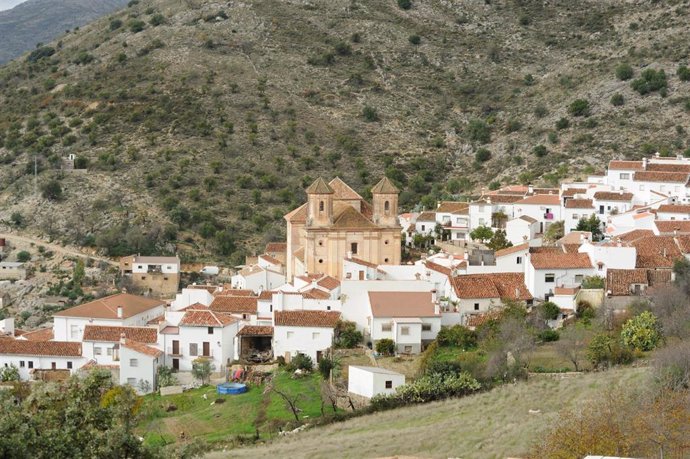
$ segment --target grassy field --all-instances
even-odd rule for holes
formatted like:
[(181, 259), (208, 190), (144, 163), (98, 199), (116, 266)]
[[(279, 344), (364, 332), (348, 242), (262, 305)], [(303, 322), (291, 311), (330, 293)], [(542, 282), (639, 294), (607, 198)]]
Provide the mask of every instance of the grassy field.
[[(255, 433), (258, 428), (261, 435), (266, 436), (271, 435), (279, 425), (295, 418), (280, 396), (272, 392), (265, 393), (265, 386), (251, 387), (248, 392), (238, 395), (217, 395), (215, 386), (207, 386), (178, 395), (166, 396), (153, 395), (145, 397), (145, 404), (141, 412), (148, 414), (139, 424), (140, 435), (150, 444), (172, 443), (187, 438), (201, 438), (211, 443), (226, 441), (237, 435), (250, 435)], [(279, 372), (273, 381), (276, 387), (289, 393), (297, 393), (301, 394), (297, 404), (301, 418), (312, 418), (320, 415), (321, 401), (319, 386), (321, 379), (317, 373), (301, 379), (293, 379), (286, 372)], [(177, 406), (177, 410), (166, 413), (166, 408), (171, 405)], [(221, 404), (211, 404), (218, 398), (226, 400)]]
[[(559, 411), (590, 398), (610, 388), (644, 384), (647, 380), (647, 370), (643, 368), (625, 368), (603, 372), (564, 377), (545, 375), (534, 376), (528, 382), (502, 386), (490, 392), (464, 398), (383, 412), (304, 432), (291, 437), (278, 439), (268, 444), (209, 455), (209, 459), (232, 457), (371, 457), (402, 455), (427, 457), (502, 458), (524, 454), (556, 417)], [(528, 410), (541, 410), (540, 414), (530, 414)]]

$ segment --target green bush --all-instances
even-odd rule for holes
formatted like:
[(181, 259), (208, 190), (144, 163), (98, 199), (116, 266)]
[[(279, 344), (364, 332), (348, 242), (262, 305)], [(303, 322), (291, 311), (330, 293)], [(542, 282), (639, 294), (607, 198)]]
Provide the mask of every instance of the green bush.
[(328, 379), (330, 375), (332, 370), (336, 369), (336, 363), (333, 359), (326, 357), (322, 357), (318, 364), (318, 368), (319, 372), (324, 379)]
[(611, 105), (616, 106), (620, 106), (624, 105), (624, 97), (621, 93), (616, 93), (611, 97), (610, 101)]
[(556, 122), (555, 126), (557, 130), (561, 130), (566, 129), (570, 126), (570, 122), (566, 117), (562, 117)]
[(130, 31), (134, 33), (137, 33), (143, 31), (146, 25), (143, 21), (134, 19), (129, 21), (128, 26)]
[(365, 105), (362, 111), (362, 115), (365, 120), (369, 122), (375, 122), (380, 120), (379, 116), (376, 108), (368, 105)]
[(591, 111), (590, 105), (588, 101), (584, 99), (577, 99), (571, 103), (568, 108), (568, 111), (571, 115), (581, 117), (590, 115)]
[(17, 260), (22, 263), (27, 262), (31, 259), (31, 255), (29, 252), (25, 251), (19, 251), (17, 255)]
[(546, 320), (553, 320), (557, 319), (560, 313), (560, 308), (554, 303), (550, 301), (546, 301), (539, 306), (539, 310), (542, 317)]
[(622, 81), (626, 81), (633, 77), (634, 72), (632, 67), (628, 64), (622, 63), (624, 64), (619, 64), (616, 68), (615, 73), (617, 78)]
[(150, 24), (155, 27), (161, 25), (165, 23), (165, 17), (161, 14), (154, 14), (149, 21)]
[(664, 70), (645, 69), (642, 73), (640, 78), (632, 81), (631, 85), (632, 89), (636, 91), (641, 95), (645, 95), (658, 90), (662, 95), (665, 95), (667, 87), (667, 78)]
[(481, 388), (481, 384), (468, 373), (464, 372), (459, 374), (435, 374), (424, 376), (409, 384), (398, 387), (395, 394), (387, 395), (378, 395), (371, 399), (372, 410), (376, 411), (398, 407), (412, 404), (427, 403), (432, 401), (441, 400), (452, 397), (457, 397), (467, 395), (477, 391)]
[(352, 50), (351, 45), (344, 41), (340, 41), (334, 46), (335, 52), (339, 55), (343, 56), (347, 56), (351, 54)]
[(690, 69), (685, 65), (680, 65), (677, 70), (677, 74), (678, 78), (682, 81), (690, 81)]
[(481, 148), (476, 151), (475, 158), (476, 162), (485, 162), (491, 159), (491, 153), (488, 149), (484, 148)]
[(587, 356), (594, 366), (598, 368), (619, 364), (626, 364), (632, 362), (633, 358), (633, 354), (627, 346), (623, 345), (621, 341), (605, 333), (601, 333), (592, 338), (587, 348)]
[(63, 192), (61, 184), (57, 180), (53, 179), (42, 185), (42, 196), (46, 199), (53, 201), (58, 201), (62, 199)]
[(625, 345), (642, 351), (649, 351), (655, 348), (662, 339), (661, 328), (657, 318), (650, 311), (646, 311), (628, 320), (623, 326), (621, 333), (622, 340)]
[(111, 31), (114, 31), (120, 28), (123, 24), (122, 20), (118, 19), (114, 19), (110, 21), (110, 25), (109, 26)]
[(491, 129), (489, 125), (484, 121), (480, 119), (475, 118), (470, 121), (467, 129), (467, 133), (470, 140), (481, 143), (488, 143), (491, 138)]
[(408, 36), (408, 40), (411, 44), (415, 45), (419, 45), (421, 42), (421, 38), (419, 35), (415, 34)]
[(334, 343), (336, 347), (343, 348), (353, 348), (362, 342), (363, 337), (361, 332), (357, 331), (355, 322), (340, 320), (336, 325), (334, 337)]
[(539, 158), (541, 158), (547, 155), (548, 154), (548, 150), (545, 146), (540, 144), (536, 146), (532, 149), (532, 153)]
[(384, 338), (386, 339), (381, 339), (376, 342), (375, 349), (377, 353), (384, 355), (393, 355), (395, 352), (395, 342), (391, 339)]
[(437, 336), (436, 340), (440, 346), (455, 346), (467, 350), (476, 348), (478, 343), (478, 337), (476, 332), (468, 328), (461, 325), (455, 325), (451, 327), (442, 327)]
[(290, 363), (291, 367), (302, 370), (307, 371), (312, 371), (313, 367), (313, 361), (311, 357), (303, 353), (299, 353), (293, 357)]
[(601, 289), (605, 288), (605, 279), (600, 276), (593, 275), (593, 276), (585, 276), (582, 282), (581, 287), (585, 289)]
[(538, 335), (538, 339), (543, 342), (551, 342), (558, 341), (560, 336), (558, 332), (555, 330), (550, 329), (546, 329), (541, 331)]
[(398, 5), (401, 9), (408, 10), (412, 7), (412, 1), (410, 0), (397, 0)]

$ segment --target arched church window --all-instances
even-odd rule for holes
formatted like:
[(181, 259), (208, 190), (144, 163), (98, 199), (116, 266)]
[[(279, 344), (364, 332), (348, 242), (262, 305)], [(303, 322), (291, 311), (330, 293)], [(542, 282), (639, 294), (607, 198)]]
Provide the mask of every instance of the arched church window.
[(324, 210), (324, 201), (320, 201), (319, 204), (319, 212), (323, 212)]

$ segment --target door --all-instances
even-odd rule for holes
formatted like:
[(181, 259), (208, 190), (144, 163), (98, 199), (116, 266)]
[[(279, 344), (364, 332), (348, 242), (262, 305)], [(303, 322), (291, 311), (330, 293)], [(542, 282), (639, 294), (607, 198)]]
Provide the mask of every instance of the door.
[(322, 351), (317, 351), (316, 356), (316, 362), (319, 363), (321, 361), (322, 357)]
[(208, 342), (203, 342), (203, 356), (208, 357), (210, 356), (210, 343)]
[(364, 271), (359, 271), (359, 280), (364, 280)]
[(56, 370), (56, 362), (52, 362), (51, 364), (51, 368), (52, 370)]
[(179, 359), (175, 358), (173, 358), (172, 361), (172, 367), (174, 371), (178, 371), (179, 369)]
[(180, 355), (179, 348), (179, 341), (177, 340), (173, 340), (172, 343), (172, 354), (175, 355)]

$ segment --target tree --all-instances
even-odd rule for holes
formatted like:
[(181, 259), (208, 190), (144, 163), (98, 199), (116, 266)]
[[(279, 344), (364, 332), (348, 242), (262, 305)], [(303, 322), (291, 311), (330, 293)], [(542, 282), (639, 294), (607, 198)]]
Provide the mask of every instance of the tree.
[(491, 228), (484, 226), (479, 226), (470, 233), (470, 237), (474, 240), (484, 243), (492, 238), (494, 234)]
[(575, 371), (580, 371), (580, 364), (586, 355), (587, 345), (587, 339), (588, 333), (584, 326), (580, 324), (574, 324), (566, 327), (561, 331), (559, 340), (555, 345), (557, 353), (567, 359), (573, 364)]
[(632, 362), (633, 356), (628, 347), (622, 345), (620, 340), (606, 333), (600, 333), (592, 338), (588, 344), (586, 353), (587, 357), (595, 367), (604, 367), (615, 364), (622, 364)]
[(467, 133), (470, 140), (481, 143), (488, 143), (491, 138), (491, 129), (488, 124), (484, 121), (480, 119), (472, 119), (469, 123), (467, 129)]
[(559, 306), (554, 303), (550, 301), (546, 301), (539, 306), (539, 310), (542, 318), (546, 320), (553, 320), (557, 319), (561, 311), (560, 310)]
[(508, 240), (505, 231), (499, 229), (493, 234), (487, 246), (489, 248), (495, 251), (497, 251), (508, 247), (512, 247), (513, 244)]
[(375, 348), (377, 353), (384, 355), (393, 355), (395, 352), (395, 342), (391, 339), (384, 338), (377, 341)]
[(475, 156), (475, 160), (480, 163), (482, 163), (487, 161), (492, 158), (491, 157), (491, 153), (488, 149), (484, 148), (480, 148), (476, 151)]
[(157, 381), (159, 387), (163, 387), (172, 386), (178, 384), (178, 381), (176, 377), (173, 373), (173, 369), (170, 367), (161, 365), (157, 369)]
[(363, 337), (361, 332), (356, 329), (356, 323), (349, 321), (339, 320), (336, 325), (334, 333), (334, 343), (336, 347), (345, 348), (353, 348), (362, 342)]
[(656, 91), (660, 91), (661, 95), (665, 95), (667, 87), (667, 78), (663, 69), (657, 70), (649, 68), (643, 71), (640, 78), (636, 79), (631, 82), (631, 87), (641, 95), (645, 95)]
[(568, 108), (568, 111), (571, 115), (579, 117), (584, 117), (589, 116), (591, 112), (590, 105), (588, 101), (584, 99), (577, 99), (571, 103)]
[(23, 216), (20, 212), (13, 212), (10, 217), (10, 219), (13, 225), (20, 228), (24, 225), (25, 221), (25, 220)]
[(412, 1), (410, 0), (397, 0), (398, 6), (402, 9), (407, 10), (411, 8), (412, 6)]
[(622, 81), (626, 81), (633, 77), (634, 72), (632, 67), (628, 64), (622, 63), (624, 64), (619, 64), (616, 68), (615, 73), (617, 78)]
[(557, 221), (548, 226), (543, 238), (545, 243), (548, 245), (552, 245), (564, 236), (564, 221)]
[(685, 65), (680, 65), (677, 70), (677, 75), (680, 81), (690, 81), (690, 69)]
[(61, 200), (63, 195), (63, 191), (59, 181), (53, 179), (41, 185), (42, 193), (43, 198), (53, 201), (57, 201)]
[(596, 241), (600, 239), (603, 234), (602, 228), (602, 224), (598, 217), (594, 214), (591, 214), (589, 218), (583, 216), (578, 222), (576, 229), (578, 231), (586, 231), (592, 233), (592, 239)]
[(451, 327), (446, 326), (442, 327), (437, 336), (436, 340), (440, 346), (452, 346), (459, 347), (465, 350), (468, 350), (476, 348), (478, 343), (478, 337), (477, 332), (459, 324)]
[(192, 366), (192, 375), (197, 379), (204, 385), (210, 382), (210, 377), (212, 372), (214, 371), (215, 367), (210, 359), (202, 357), (199, 357), (193, 361)]
[(21, 251), (17, 253), (17, 260), (20, 262), (24, 263), (29, 261), (30, 259), (31, 261), (31, 255), (29, 252), (25, 251)]
[(625, 345), (644, 351), (649, 351), (655, 348), (662, 338), (660, 327), (657, 319), (650, 311), (645, 311), (629, 320), (624, 324), (621, 333), (621, 337)]
[(540, 144), (541, 145), (536, 145), (532, 150), (532, 152), (536, 157), (541, 158), (547, 155), (548, 154), (548, 150), (545, 146)]
[(584, 289), (603, 289), (605, 286), (605, 280), (603, 277), (594, 275), (595, 276), (586, 276), (583, 280), (581, 286)]
[(4, 382), (13, 381), (19, 381), (20, 379), (19, 369), (13, 364), (11, 364), (8, 366), (3, 368), (0, 372), (0, 381)]
[(318, 366), (319, 372), (324, 379), (328, 379), (331, 374), (331, 372), (335, 370), (339, 366), (339, 362), (337, 362), (335, 358), (322, 357), (319, 361)]

